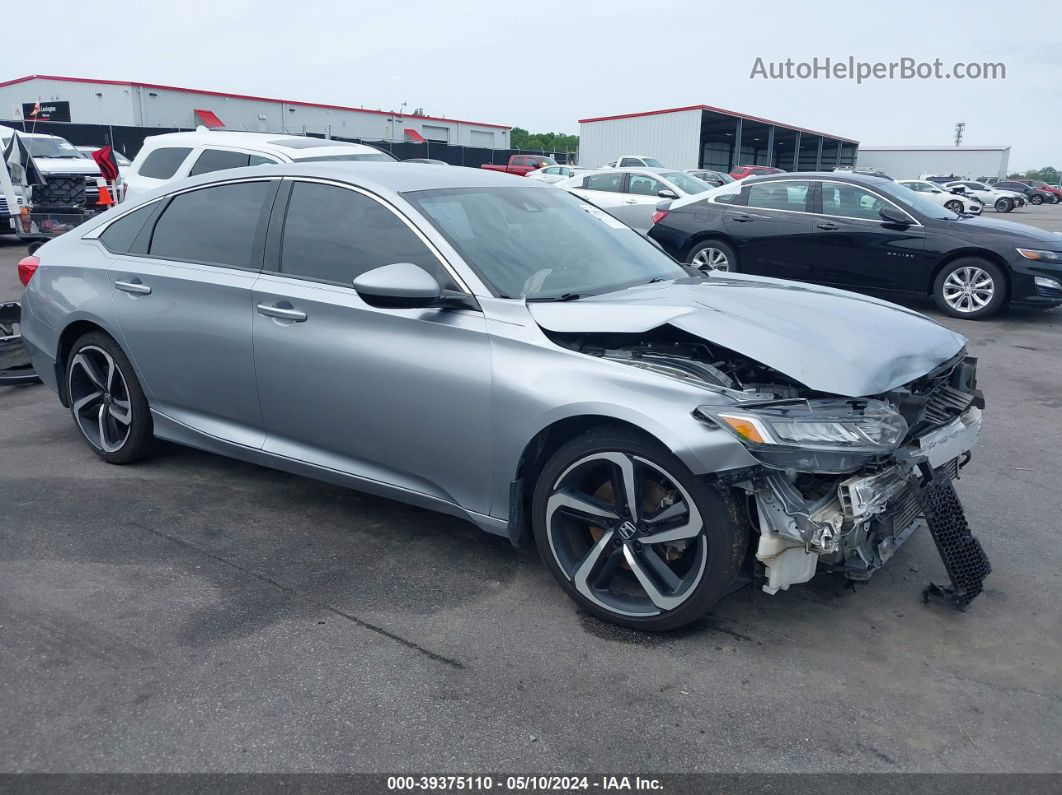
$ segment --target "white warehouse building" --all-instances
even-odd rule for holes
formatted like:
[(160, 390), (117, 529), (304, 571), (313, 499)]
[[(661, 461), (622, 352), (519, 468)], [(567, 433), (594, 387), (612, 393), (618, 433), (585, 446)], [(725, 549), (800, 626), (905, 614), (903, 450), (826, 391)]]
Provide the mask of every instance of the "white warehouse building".
[(858, 155), (859, 168), (879, 169), (895, 179), (905, 179), (918, 178), (921, 174), (938, 175), (953, 175), (975, 179), (982, 177), (1007, 177), (1010, 146), (861, 146)]
[(509, 149), (511, 126), (440, 117), (405, 114), (391, 111), (270, 98), (136, 82), (35, 75), (0, 82), (0, 119), (18, 121), (46, 120), (89, 124), (192, 129), (200, 125), (228, 130), (298, 134), (315, 133), (331, 136), (386, 141), (439, 142), (454, 145), (500, 149)]

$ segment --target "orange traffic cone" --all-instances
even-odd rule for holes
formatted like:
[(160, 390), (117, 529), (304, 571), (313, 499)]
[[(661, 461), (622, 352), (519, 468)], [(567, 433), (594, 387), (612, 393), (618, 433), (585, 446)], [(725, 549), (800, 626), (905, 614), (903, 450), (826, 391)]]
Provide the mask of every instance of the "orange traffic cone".
[(115, 203), (106, 185), (100, 185), (99, 190), (98, 205), (106, 206), (110, 206)]

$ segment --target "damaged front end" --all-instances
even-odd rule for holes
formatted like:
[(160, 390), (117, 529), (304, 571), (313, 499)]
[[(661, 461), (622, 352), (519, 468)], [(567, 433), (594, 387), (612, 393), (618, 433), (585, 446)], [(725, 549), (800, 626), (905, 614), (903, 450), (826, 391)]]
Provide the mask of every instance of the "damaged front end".
[(970, 533), (953, 484), (978, 438), (984, 398), (976, 387), (976, 360), (962, 352), (914, 381), (875, 396), (852, 398), (814, 392), (780, 373), (729, 350), (673, 332), (640, 338), (593, 335), (556, 341), (586, 353), (704, 386), (731, 399), (726, 403), (699, 406), (694, 413), (705, 425), (733, 435), (760, 464), (744, 470), (715, 473), (719, 484), (747, 497), (749, 521), (760, 536), (754, 558), (762, 566), (763, 590), (772, 594), (811, 579), (820, 567), (842, 573), (851, 581), (866, 582), (921, 525), (928, 525), (952, 582), (948, 585), (931, 585), (925, 593), (943, 596), (962, 609), (978, 594), (990, 568), (981, 546)]

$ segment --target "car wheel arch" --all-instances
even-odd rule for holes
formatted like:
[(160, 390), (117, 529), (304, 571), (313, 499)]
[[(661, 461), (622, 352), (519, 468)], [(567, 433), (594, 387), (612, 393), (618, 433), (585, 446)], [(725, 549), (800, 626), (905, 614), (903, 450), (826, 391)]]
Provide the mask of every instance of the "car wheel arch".
[(994, 252), (985, 249), (967, 248), (950, 252), (937, 263), (930, 275), (925, 291), (926, 296), (932, 296), (934, 285), (938, 276), (945, 267), (956, 260), (973, 257), (985, 259), (1000, 268), (1004, 275), (1007, 298), (1009, 299), (1011, 272), (1010, 267), (1003, 258)]
[(64, 327), (58, 338), (55, 361), (56, 377), (60, 402), (64, 407), (69, 408), (69, 396), (66, 389), (65, 378), (67, 360), (76, 341), (89, 332), (97, 331), (107, 335), (122, 347), (113, 334), (99, 322), (89, 319), (81, 318), (72, 321)]
[(670, 449), (674, 448), (642, 425), (618, 417), (600, 414), (576, 414), (553, 421), (534, 434), (525, 446), (517, 462), (510, 485), (509, 524), (508, 535), (514, 546), (521, 548), (531, 543), (531, 502), (538, 476), (553, 453), (570, 440), (589, 431), (601, 428), (622, 428), (634, 431)]

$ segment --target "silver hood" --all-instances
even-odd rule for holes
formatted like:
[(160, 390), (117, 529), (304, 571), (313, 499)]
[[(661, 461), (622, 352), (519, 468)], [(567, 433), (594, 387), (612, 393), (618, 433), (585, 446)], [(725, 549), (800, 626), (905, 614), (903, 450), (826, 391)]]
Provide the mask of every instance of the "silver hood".
[(528, 304), (528, 311), (543, 329), (563, 333), (640, 333), (668, 324), (757, 361), (816, 391), (851, 397), (880, 394), (922, 376), (963, 350), (965, 338), (913, 311), (877, 299), (825, 287), (737, 274), (712, 274), (707, 278), (692, 278), (637, 287), (574, 301)]

